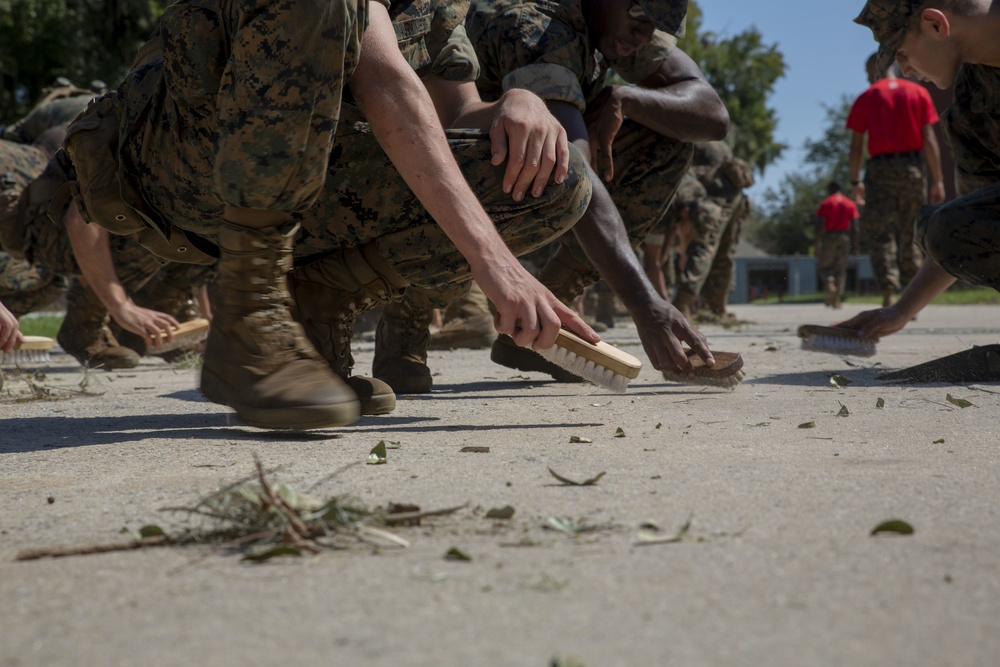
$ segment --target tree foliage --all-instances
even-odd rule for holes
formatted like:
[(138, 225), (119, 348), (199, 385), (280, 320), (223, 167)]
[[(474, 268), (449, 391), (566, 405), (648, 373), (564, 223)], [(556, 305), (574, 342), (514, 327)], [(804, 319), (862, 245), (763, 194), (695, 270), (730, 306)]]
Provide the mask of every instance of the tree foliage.
[(843, 96), (838, 105), (826, 107), (826, 126), (820, 138), (807, 140), (804, 144), (803, 168), (797, 172), (786, 175), (778, 187), (766, 189), (758, 203), (758, 210), (751, 227), (751, 240), (763, 250), (779, 255), (808, 254), (814, 243), (814, 225), (818, 206), (826, 196), (828, 182), (836, 180), (848, 191), (849, 169), (848, 162), (852, 132), (846, 129), (846, 120), (852, 101), (849, 96)]
[(0, 0), (0, 122), (12, 122), (28, 111), (43, 89), (60, 77), (64, 77), (81, 86), (88, 86), (95, 79), (114, 84), (123, 77), (137, 49), (148, 35), (169, 0)]
[(777, 126), (776, 111), (767, 105), (776, 83), (784, 74), (786, 65), (783, 56), (774, 44), (765, 44), (761, 33), (755, 26), (729, 37), (724, 37), (712, 32), (701, 32), (701, 10), (693, 0), (688, 6), (687, 30), (679, 45), (701, 68), (707, 80), (717, 91), (730, 113), (732, 129), (730, 140), (735, 154), (749, 162), (761, 173), (779, 158), (786, 146), (775, 140), (774, 134)]

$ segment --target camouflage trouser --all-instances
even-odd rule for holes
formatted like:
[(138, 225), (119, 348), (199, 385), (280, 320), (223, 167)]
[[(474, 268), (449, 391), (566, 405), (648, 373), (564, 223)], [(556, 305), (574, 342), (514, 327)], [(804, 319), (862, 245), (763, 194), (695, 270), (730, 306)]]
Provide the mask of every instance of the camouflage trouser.
[[(692, 144), (670, 139), (634, 121), (626, 119), (613, 144), (614, 160), (614, 180), (605, 184), (623, 220), (632, 248), (638, 248), (650, 231), (663, 224), (669, 207), (685, 174), (689, 169), (693, 154)], [(600, 277), (574, 235), (567, 234), (559, 241), (570, 250), (573, 258), (591, 267), (585, 277), (588, 284), (595, 284)]]
[(829, 276), (834, 276), (839, 294), (843, 296), (845, 289), (849, 255), (851, 244), (850, 232), (844, 231), (842, 232), (824, 232), (821, 243), (817, 269), (821, 283), (825, 285)]
[(862, 232), (869, 241), (874, 278), (881, 292), (896, 293), (909, 282), (919, 268), (922, 258), (920, 250), (915, 243), (913, 228), (920, 207), (926, 203), (926, 181), (920, 157), (892, 158), (868, 160), (865, 178), (866, 201), (861, 222)]
[(920, 210), (916, 225), (917, 241), (928, 257), (950, 274), (968, 283), (991, 287), (1000, 291), (1000, 196), (1000, 183), (983, 188), (939, 206), (927, 206)]
[(729, 222), (724, 230), (711, 267), (707, 276), (702, 285), (700, 293), (703, 301), (713, 312), (720, 313), (724, 311), (729, 295), (735, 288), (735, 260), (742, 224), (749, 213), (749, 202), (745, 196), (741, 194), (735, 206)]
[(17, 318), (46, 306), (57, 298), (65, 288), (65, 282), (63, 278), (38, 267), (32, 266), (23, 260), (16, 259), (5, 253), (0, 252), (0, 302)]
[[(303, 225), (294, 250), (298, 259), (323, 255), (336, 248), (376, 243), (380, 254), (414, 287), (432, 288), (419, 297), (426, 307), (442, 307), (465, 292), (471, 278), (470, 265), (421, 204), (383, 152), (365, 124), (355, 123), (339, 131), (323, 196), (308, 210), (294, 217)], [(519, 203), (501, 189), (505, 165), (495, 166), (491, 163), (491, 143), (485, 130), (448, 130), (449, 143), (459, 167), (510, 250), (517, 256), (538, 249), (569, 229), (584, 212), (590, 200), (591, 187), (585, 173), (582, 155), (572, 146), (570, 172), (563, 185), (550, 184), (539, 199), (528, 195)], [(416, 300), (416, 289), (406, 290)]]
[[(329, 155), (340, 116), (343, 90), (356, 65), (367, 16), (367, 0), (183, 0), (168, 7), (160, 21), (164, 86), (148, 94), (143, 81), (157, 75), (156, 64), (132, 70), (121, 90), (124, 107), (123, 123), (142, 122), (142, 127), (128, 135), (122, 149), (126, 169), (147, 203), (177, 226), (209, 239), (217, 237), (221, 216), (214, 212), (220, 205), (291, 212), (306, 210), (322, 192)], [(145, 112), (144, 94), (155, 96)]]
[(734, 238), (739, 231), (739, 215), (745, 198), (741, 194), (732, 199), (717, 197), (710, 197), (700, 202), (692, 217), (692, 238), (686, 250), (687, 259), (684, 269), (679, 278), (678, 290), (693, 296), (701, 294), (712, 270), (718, 260), (720, 253), (722, 264), (717, 271), (723, 273), (725, 286), (722, 293), (727, 293), (731, 275), (725, 270), (732, 267), (731, 261), (728, 257), (729, 251), (735, 252)]

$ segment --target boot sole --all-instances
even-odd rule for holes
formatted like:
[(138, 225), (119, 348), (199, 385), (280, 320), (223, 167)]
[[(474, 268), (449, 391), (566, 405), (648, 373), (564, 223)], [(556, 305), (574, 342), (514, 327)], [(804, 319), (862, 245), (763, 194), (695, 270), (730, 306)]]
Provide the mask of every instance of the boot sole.
[(517, 370), (529, 372), (539, 372), (549, 374), (558, 382), (565, 383), (576, 383), (585, 382), (584, 379), (569, 372), (557, 365), (548, 361), (533, 351), (516, 345), (511, 338), (509, 343), (503, 337), (498, 337), (491, 349), (491, 360), (500, 365)]
[(244, 405), (232, 398), (227, 384), (213, 373), (203, 367), (200, 388), (204, 396), (212, 402), (230, 407), (235, 411), (240, 420), (251, 426), (271, 430), (307, 430), (349, 425), (357, 421), (360, 411), (359, 402), (355, 400), (333, 405), (302, 406), (281, 408), (263, 408)]
[(491, 346), (495, 342), (497, 335), (494, 333), (490, 334), (478, 334), (466, 336), (449, 336), (447, 337), (431, 335), (428, 344), (428, 350), (441, 351), (455, 349), (484, 349)]

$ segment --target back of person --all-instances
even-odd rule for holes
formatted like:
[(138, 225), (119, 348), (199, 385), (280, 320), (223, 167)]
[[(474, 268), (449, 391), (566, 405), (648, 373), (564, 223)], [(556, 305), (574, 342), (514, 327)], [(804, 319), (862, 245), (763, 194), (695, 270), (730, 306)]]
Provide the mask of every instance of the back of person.
[(859, 133), (868, 133), (868, 152), (871, 157), (886, 154), (905, 153), (919, 151), (923, 148), (923, 126), (938, 122), (938, 116), (928, 92), (920, 85), (903, 79), (885, 78), (873, 83), (855, 102), (847, 119), (847, 128)]
[(831, 232), (849, 231), (851, 221), (858, 217), (858, 210), (854, 203), (838, 191), (826, 198), (819, 207), (818, 214), (824, 221), (824, 231)]

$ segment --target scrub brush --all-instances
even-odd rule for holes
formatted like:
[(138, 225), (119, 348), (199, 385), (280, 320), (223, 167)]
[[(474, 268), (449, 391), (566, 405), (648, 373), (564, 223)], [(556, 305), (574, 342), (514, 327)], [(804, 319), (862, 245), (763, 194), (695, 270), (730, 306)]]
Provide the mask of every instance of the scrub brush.
[(801, 349), (840, 355), (849, 355), (863, 357), (870, 357), (876, 355), (876, 344), (879, 338), (862, 338), (857, 335), (856, 331), (840, 327), (834, 327), (814, 325), (803, 325), (798, 328), (798, 336), (802, 339)]
[(10, 367), (15, 366), (47, 364), (50, 360), (50, 352), (54, 347), (55, 343), (53, 339), (40, 336), (23, 336), (24, 340), (16, 344), (14, 350), (8, 353), (0, 352), (0, 366)]
[(172, 329), (173, 341), (166, 341), (166, 332), (161, 332), (160, 337), (163, 341), (162, 345), (154, 349), (150, 348), (147, 353), (158, 355), (163, 355), (181, 348), (191, 347), (203, 341), (207, 336), (210, 324), (207, 319), (197, 318), (180, 324), (178, 328)]
[(642, 364), (640, 360), (602, 341), (592, 344), (565, 329), (561, 329), (554, 345), (547, 349), (533, 351), (539, 355), (584, 380), (618, 393), (624, 393), (630, 380), (638, 376)]
[(674, 371), (663, 370), (662, 374), (665, 380), (686, 384), (720, 387), (732, 389), (744, 380), (745, 375), (742, 369), (744, 361), (738, 353), (712, 351), (716, 364), (710, 368), (693, 350), (687, 350), (687, 354), (693, 367), (693, 375), (689, 377)]

